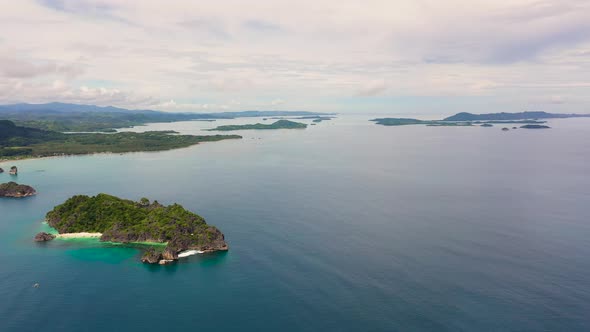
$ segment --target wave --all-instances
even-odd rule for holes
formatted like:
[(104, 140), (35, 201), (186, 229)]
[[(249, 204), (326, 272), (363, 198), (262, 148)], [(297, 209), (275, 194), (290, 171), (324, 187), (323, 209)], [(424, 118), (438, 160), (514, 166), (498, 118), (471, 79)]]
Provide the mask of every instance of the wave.
[(179, 258), (185, 257), (193, 255), (200, 254), (204, 253), (204, 251), (196, 250), (185, 250), (187, 251), (180, 252), (178, 255)]

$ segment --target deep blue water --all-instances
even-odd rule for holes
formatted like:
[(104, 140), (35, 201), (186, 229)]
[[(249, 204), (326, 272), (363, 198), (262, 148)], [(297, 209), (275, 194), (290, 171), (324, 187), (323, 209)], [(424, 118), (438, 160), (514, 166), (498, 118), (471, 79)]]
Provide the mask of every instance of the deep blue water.
[[(586, 119), (550, 121), (551, 130), (519, 130), (504, 132), (497, 128), (380, 127), (366, 121), (367, 117), (346, 116), (304, 130), (243, 132), (244, 140), (210, 143), (167, 152), (56, 158), (0, 163), (0, 167), (19, 166), (18, 182), (34, 186), (40, 195), (25, 200), (0, 199), (0, 331), (172, 331), (176, 330), (223, 331), (589, 331), (590, 325), (590, 121)], [(44, 244), (33, 243), (32, 236), (44, 227), (41, 223), (46, 212), (74, 194), (94, 194), (104, 192), (134, 200), (144, 196), (166, 203), (179, 202), (225, 232), (230, 248), (229, 253), (193, 256), (169, 266), (150, 266), (139, 263), (139, 248), (103, 244), (90, 240), (57, 240)], [(148, 126), (194, 133), (220, 123), (187, 122)], [(11, 179), (7, 173), (0, 175), (0, 183)]]

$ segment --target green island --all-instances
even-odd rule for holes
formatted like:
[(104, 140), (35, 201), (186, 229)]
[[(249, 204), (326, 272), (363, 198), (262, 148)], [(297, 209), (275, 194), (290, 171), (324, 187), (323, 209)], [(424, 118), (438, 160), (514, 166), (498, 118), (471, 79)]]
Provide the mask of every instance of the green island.
[(235, 125), (224, 125), (211, 129), (206, 129), (209, 131), (224, 131), (247, 130), (262, 130), (285, 129), (303, 129), (307, 128), (307, 124), (300, 123), (287, 120), (279, 120), (271, 124), (263, 124), (259, 123), (255, 124)]
[(37, 194), (36, 190), (30, 186), (26, 185), (19, 184), (15, 182), (4, 183), (0, 184), (0, 197), (22, 198), (32, 196)]
[(528, 112), (506, 113), (508, 112), (497, 113), (475, 114), (466, 112), (462, 112), (446, 118), (442, 121), (473, 121), (484, 120), (503, 121), (518, 120), (541, 119), (562, 118), (585, 117), (590, 117), (590, 114), (562, 114), (550, 113), (539, 111), (526, 111)]
[(435, 127), (436, 126), (467, 126), (480, 125), (483, 127), (490, 127), (494, 124), (539, 124), (546, 123), (546, 121), (530, 120), (500, 120), (478, 121), (458, 121), (436, 120), (422, 120), (410, 118), (379, 118), (370, 120), (380, 125), (389, 126), (416, 125), (423, 125)]
[(142, 258), (142, 262), (165, 264), (178, 259), (181, 252), (191, 250), (201, 252), (227, 251), (228, 247), (223, 234), (215, 227), (207, 224), (202, 217), (185, 209), (179, 204), (164, 206), (156, 201), (150, 202), (146, 197), (137, 202), (105, 194), (99, 194), (92, 197), (81, 195), (73, 196), (47, 213), (46, 218), (48, 225), (56, 229), (60, 234), (55, 235), (42, 232), (35, 235), (35, 240), (39, 242), (48, 241), (65, 234), (74, 235), (78, 233), (87, 234), (96, 234), (100, 237), (100, 241), (105, 241), (121, 243), (155, 243), (166, 244), (158, 249), (153, 247), (146, 251)]
[(528, 129), (547, 129), (551, 128), (551, 127), (544, 125), (540, 125), (531, 124), (527, 125), (524, 125), (519, 128)]
[(207, 135), (203, 136), (185, 135), (178, 135), (173, 131), (157, 131), (140, 133), (130, 132), (124, 132), (112, 134), (90, 133), (68, 134), (52, 131), (18, 126), (7, 120), (0, 120), (0, 159), (21, 159), (35, 157), (43, 157), (61, 155), (76, 155), (108, 152), (115, 153), (167, 150), (191, 146), (203, 142), (219, 141), (226, 139), (241, 139), (240, 135)]
[(312, 120), (312, 122), (317, 123), (319, 123), (323, 121), (328, 121), (334, 119), (334, 117), (328, 116), (321, 116), (317, 115), (315, 116), (304, 116), (295, 118), (295, 119), (306, 120)]

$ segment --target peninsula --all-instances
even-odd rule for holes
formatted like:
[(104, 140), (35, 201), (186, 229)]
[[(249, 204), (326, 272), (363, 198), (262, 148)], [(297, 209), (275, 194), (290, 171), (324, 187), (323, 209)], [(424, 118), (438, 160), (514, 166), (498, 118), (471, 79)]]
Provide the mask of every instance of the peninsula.
[[(100, 236), (101, 241), (124, 243), (145, 242), (167, 244), (163, 250), (149, 249), (141, 260), (148, 263), (165, 263), (178, 259), (179, 253), (189, 250), (200, 252), (227, 251), (228, 247), (225, 241), (224, 236), (216, 227), (208, 225), (202, 217), (184, 209), (181, 205), (175, 204), (164, 206), (156, 201), (150, 202), (146, 197), (137, 202), (105, 194), (99, 194), (92, 197), (82, 195), (74, 196), (47, 213), (46, 218), (47, 223), (61, 234), (56, 237), (66, 236), (72, 233), (77, 234), (82, 233)], [(35, 237), (36, 241), (52, 240), (54, 237), (40, 233)]]
[(204, 136), (184, 135), (178, 135), (173, 131), (156, 131), (140, 133), (130, 132), (124, 132), (112, 134), (89, 133), (81, 134), (66, 134), (58, 132), (18, 126), (7, 120), (0, 120), (0, 159), (19, 159), (35, 157), (42, 157), (60, 155), (75, 155), (110, 152), (115, 153), (167, 150), (191, 146), (203, 142), (217, 141), (227, 139), (241, 139), (240, 135), (208, 135)]
[(20, 126), (60, 132), (115, 132), (114, 128), (122, 128), (159, 122), (196, 121), (209, 121), (217, 119), (229, 119), (247, 117), (296, 116), (317, 116), (329, 114), (303, 111), (246, 111), (211, 113), (174, 113), (151, 110), (132, 110), (110, 106), (104, 107), (92, 105), (85, 105), (53, 102), (42, 104), (30, 104), (26, 103), (6, 105), (0, 105), (0, 119), (10, 120)]
[(247, 130), (261, 130), (284, 129), (303, 129), (307, 128), (307, 124), (285, 120), (279, 120), (271, 124), (263, 124), (259, 123), (255, 124), (237, 125), (225, 125), (216, 127), (212, 129), (208, 129), (208, 131), (224, 131)]
[(9, 182), (7, 183), (0, 184), (0, 197), (4, 197), (21, 198), (36, 195), (37, 193), (35, 189), (27, 185), (21, 185), (14, 182)]

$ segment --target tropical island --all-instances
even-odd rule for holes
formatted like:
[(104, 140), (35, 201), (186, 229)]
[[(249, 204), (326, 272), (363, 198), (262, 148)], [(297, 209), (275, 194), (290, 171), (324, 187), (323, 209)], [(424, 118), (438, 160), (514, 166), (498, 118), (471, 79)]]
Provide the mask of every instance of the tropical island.
[(549, 129), (550, 127), (545, 125), (541, 125), (529, 124), (528, 125), (524, 125), (519, 128), (530, 129)]
[(202, 217), (185, 209), (180, 204), (174, 204), (167, 206), (161, 204), (156, 201), (150, 202), (146, 197), (137, 202), (105, 194), (99, 194), (92, 197), (81, 195), (74, 196), (47, 213), (46, 218), (47, 224), (59, 231), (58, 235), (41, 232), (34, 237), (36, 241), (49, 241), (56, 237), (97, 236), (102, 241), (124, 243), (165, 244), (165, 246), (152, 247), (143, 254), (142, 261), (148, 263), (168, 263), (186, 255), (187, 250), (196, 253), (220, 251), (227, 251), (228, 247), (223, 234), (215, 227), (207, 224)]
[(585, 117), (590, 117), (590, 114), (562, 114), (550, 113), (539, 111), (526, 111), (528, 112), (506, 113), (507, 112), (497, 113), (475, 114), (466, 112), (462, 112), (446, 118), (442, 121), (461, 121), (494, 120), (500, 120), (504, 121), (515, 120), (540, 119), (562, 118)]
[(61, 155), (75, 155), (110, 152), (117, 153), (147, 151), (160, 151), (186, 147), (204, 142), (220, 141), (226, 139), (241, 139), (240, 135), (208, 135), (204, 136), (186, 135), (178, 135), (173, 131), (156, 131), (140, 133), (132, 132), (124, 132), (112, 134), (91, 133), (77, 134), (66, 134), (58, 132), (18, 126), (9, 120), (0, 120), (0, 159), (19, 159), (35, 157), (43, 157)]
[(279, 120), (271, 124), (263, 124), (259, 123), (255, 124), (235, 125), (224, 125), (211, 129), (206, 129), (209, 131), (224, 131), (247, 130), (262, 130), (285, 129), (303, 129), (307, 128), (307, 124), (286, 120)]
[(0, 197), (22, 198), (32, 196), (37, 194), (35, 189), (27, 185), (22, 185), (15, 182), (4, 183), (0, 184)]
[(590, 117), (590, 114), (558, 114), (543, 112), (498, 113), (478, 114), (474, 114), (465, 112), (461, 112), (441, 120), (422, 120), (410, 118), (379, 118), (370, 120), (379, 125), (390, 126), (416, 125), (437, 126), (469, 126), (478, 125), (482, 127), (490, 127), (494, 124), (525, 124), (521, 128), (537, 129), (550, 127), (541, 125), (547, 122), (538, 119), (564, 118), (585, 117)]
[(334, 117), (330, 116), (324, 116), (316, 115), (314, 116), (304, 116), (295, 118), (295, 119), (306, 120), (312, 120), (312, 122), (317, 123), (319, 123), (323, 121), (328, 121), (334, 119)]

